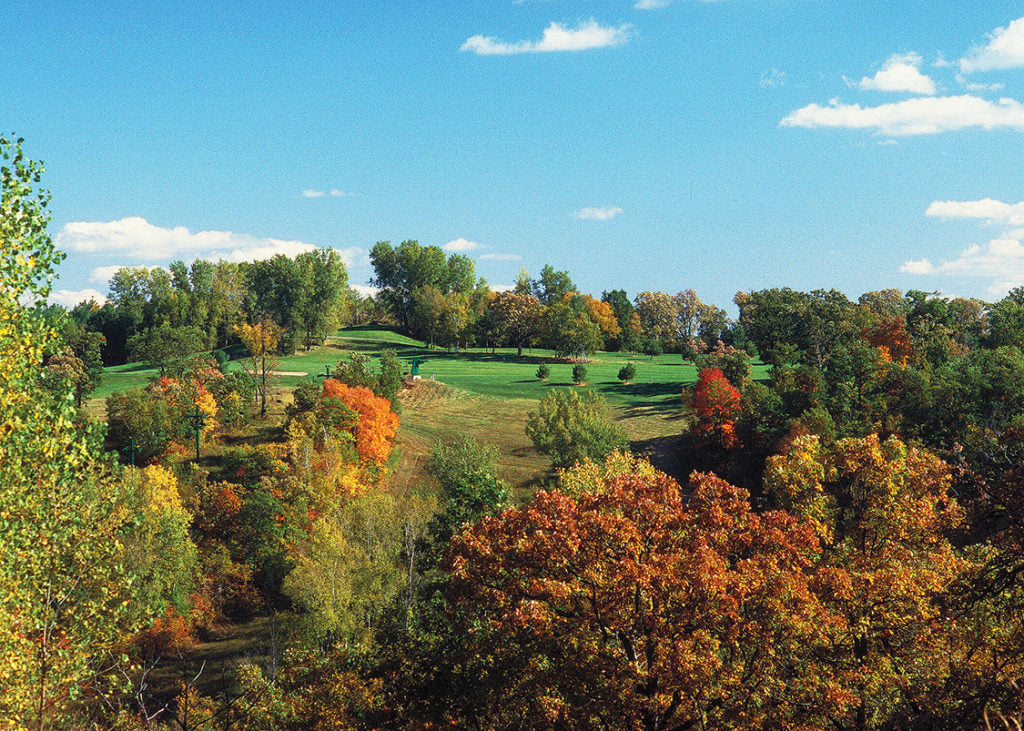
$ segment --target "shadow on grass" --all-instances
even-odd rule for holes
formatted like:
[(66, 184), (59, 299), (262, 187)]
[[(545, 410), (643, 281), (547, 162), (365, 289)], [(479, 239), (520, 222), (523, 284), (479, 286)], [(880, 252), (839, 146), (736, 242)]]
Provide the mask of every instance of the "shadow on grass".
[(681, 413), (679, 397), (682, 384), (675, 382), (641, 383), (629, 383), (607, 382), (601, 385), (602, 391), (614, 396), (627, 404), (626, 416), (639, 416), (642, 410), (648, 412), (652, 410), (666, 414), (675, 411)]
[(630, 444), (630, 448), (633, 453), (647, 458), (655, 468), (669, 475), (685, 486), (688, 480), (692, 465), (685, 457), (688, 440), (687, 435), (670, 435), (635, 441)]

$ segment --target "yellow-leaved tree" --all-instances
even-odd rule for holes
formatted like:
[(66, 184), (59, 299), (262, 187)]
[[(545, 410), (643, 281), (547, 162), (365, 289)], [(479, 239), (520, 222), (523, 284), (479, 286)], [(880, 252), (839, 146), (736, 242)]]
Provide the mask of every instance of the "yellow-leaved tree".
[(70, 385), (64, 398), (56, 398), (40, 389), (42, 351), (53, 336), (38, 311), (49, 292), (54, 268), (62, 257), (46, 233), (48, 193), (38, 188), (43, 166), (24, 157), (20, 141), (0, 137), (0, 364), (0, 548), (0, 717), (6, 724), (36, 729), (69, 727), (87, 719), (91, 705), (110, 691), (111, 676), (102, 672), (125, 633), (132, 630), (129, 573), (125, 566), (122, 540), (129, 519), (122, 505), (119, 481), (112, 475), (97, 430), (77, 423)]

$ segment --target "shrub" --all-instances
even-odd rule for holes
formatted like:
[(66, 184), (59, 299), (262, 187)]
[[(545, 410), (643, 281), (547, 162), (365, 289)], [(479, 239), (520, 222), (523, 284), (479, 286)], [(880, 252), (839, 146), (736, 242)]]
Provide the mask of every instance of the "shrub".
[(537, 369), (536, 374), (537, 378), (541, 380), (547, 380), (549, 376), (550, 372), (550, 368), (545, 364), (541, 364)]
[(577, 364), (573, 366), (572, 375), (573, 383), (579, 384), (583, 383), (586, 377), (587, 369), (583, 364)]
[(634, 380), (636, 373), (636, 366), (631, 362), (620, 368), (618, 375), (618, 379), (624, 383)]
[(212, 352), (212, 356), (222, 374), (227, 374), (227, 369), (230, 358), (224, 349), (217, 349)]

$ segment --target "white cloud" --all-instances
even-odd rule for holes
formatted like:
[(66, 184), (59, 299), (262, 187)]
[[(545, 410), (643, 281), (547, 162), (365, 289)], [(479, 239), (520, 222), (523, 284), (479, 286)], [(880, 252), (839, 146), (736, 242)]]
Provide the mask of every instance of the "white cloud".
[(60, 289), (52, 291), (48, 298), (48, 302), (61, 305), (68, 308), (72, 308), (80, 303), (94, 300), (97, 304), (102, 305), (107, 302), (107, 298), (97, 290), (90, 288), (86, 288), (81, 290), (74, 290)]
[(635, 3), (634, 8), (640, 10), (652, 10), (666, 7), (671, 4), (671, 0), (639, 0)]
[(576, 211), (573, 215), (579, 219), (586, 219), (602, 221), (610, 220), (623, 213), (623, 209), (619, 207), (586, 207)]
[(935, 273), (965, 276), (1005, 279), (1015, 279), (1024, 278), (1024, 247), (1018, 239), (997, 238), (990, 241), (985, 246), (973, 245), (963, 250), (958, 258), (943, 262), (933, 269)]
[(926, 216), (944, 219), (966, 218), (973, 219), (983, 219), (992, 223), (1000, 222), (1015, 226), (1024, 225), (1024, 202), (1010, 204), (989, 198), (972, 201), (935, 201), (931, 203), (926, 211)]
[(365, 268), (371, 266), (368, 249), (360, 247), (349, 247), (342, 249), (335, 249), (348, 269), (359, 268)]
[(997, 82), (989, 83), (972, 82), (968, 80), (960, 74), (956, 74), (955, 79), (960, 85), (968, 91), (974, 92), (993, 91), (1000, 91), (1005, 88), (1005, 84)]
[(858, 104), (842, 104), (835, 98), (826, 106), (812, 104), (794, 111), (781, 120), (780, 126), (812, 128), (824, 127), (862, 129), (873, 129), (880, 133), (895, 136), (930, 134), (976, 127), (988, 130), (1000, 128), (1024, 129), (1024, 105), (1013, 99), (1005, 98), (992, 102), (970, 95), (939, 97), (919, 97), (872, 107), (862, 107)]
[(464, 238), (458, 238), (460, 239), (452, 240), (442, 246), (443, 250), (451, 252), (466, 252), (482, 248), (482, 245), (476, 242), (468, 240)]
[(959, 62), (960, 70), (965, 73), (971, 72), (1024, 67), (1024, 17), (1013, 21), (1005, 28), (998, 28), (990, 34), (986, 45), (973, 48)]
[(238, 262), (268, 258), (280, 253), (290, 256), (316, 249), (314, 245), (305, 242), (256, 237), (225, 231), (201, 231), (193, 233), (184, 227), (164, 228), (153, 225), (141, 217), (130, 217), (110, 222), (74, 222), (66, 224), (55, 236), (58, 249), (86, 253), (118, 253), (140, 260), (160, 260), (185, 255)]
[(489, 289), (494, 292), (499, 293), (512, 291), (515, 289), (515, 285), (493, 284), (495, 285), (489, 285)]
[[(913, 274), (933, 274), (991, 279), (988, 293), (998, 297), (1012, 287), (1024, 284), (1024, 229), (1016, 228), (1004, 232), (982, 245), (974, 244), (964, 249), (957, 258), (944, 261), (934, 266), (926, 259), (905, 262), (900, 268), (901, 272)], [(1006, 226), (1019, 226), (1024, 224), (1024, 203), (1009, 204), (989, 198), (972, 201), (933, 201), (925, 212), (927, 216), (945, 220), (958, 219), (974, 219), (989, 224), (1002, 224)]]
[(899, 271), (904, 273), (917, 274), (928, 274), (933, 271), (933, 267), (928, 258), (926, 258), (919, 260), (909, 260), (905, 262), (900, 266)]
[(331, 189), (328, 194), (332, 197), (347, 197), (353, 194), (346, 192), (339, 189)]
[(475, 35), (466, 40), (459, 50), (472, 52), (478, 55), (504, 55), (566, 51), (579, 51), (620, 45), (628, 40), (630, 33), (629, 23), (614, 27), (601, 26), (595, 19), (581, 23), (575, 30), (553, 21), (543, 32), (541, 41), (520, 41), (513, 43), (504, 42), (494, 37)]
[(319, 191), (311, 189), (307, 189), (302, 191), (302, 196), (306, 198), (319, 198), (324, 197), (325, 193), (323, 191)]
[(349, 286), (363, 297), (373, 297), (380, 292), (380, 288), (363, 285), (353, 284)]
[(521, 256), (513, 254), (491, 253), (484, 254), (477, 258), (481, 260), (498, 261), (516, 261), (521, 260)]
[(759, 85), (762, 89), (777, 88), (785, 85), (787, 78), (786, 73), (773, 67), (759, 75)]
[(857, 85), (861, 90), (869, 90), (893, 92), (909, 92), (927, 95), (935, 95), (936, 89), (934, 81), (929, 77), (921, 73), (919, 69), (922, 59), (917, 53), (908, 53), (906, 54), (894, 54), (884, 63), (874, 77), (863, 77)]

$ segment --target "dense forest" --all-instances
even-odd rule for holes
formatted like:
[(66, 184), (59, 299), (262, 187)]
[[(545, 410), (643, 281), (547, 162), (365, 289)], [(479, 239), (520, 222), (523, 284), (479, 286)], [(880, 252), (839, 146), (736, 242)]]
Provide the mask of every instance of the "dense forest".
[[(46, 303), (60, 255), (47, 234), (49, 195), (39, 187), (43, 166), (24, 157), (19, 142), (0, 138), (2, 200), (0, 204), (0, 602), (0, 719), (11, 728), (251, 729), (348, 728), (866, 729), (1020, 727), (1024, 629), (1024, 288), (993, 303), (890, 289), (862, 294), (855, 302), (836, 290), (767, 289), (736, 294), (737, 319), (686, 291), (582, 294), (567, 273), (546, 265), (535, 279), (523, 270), (513, 290), (496, 292), (476, 275), (472, 259), (413, 241), (377, 244), (371, 252), (376, 296), (357, 296), (338, 253), (330, 249), (242, 264), (202, 261), (116, 271), (105, 304), (87, 302), (69, 310)], [(531, 444), (552, 466), (526, 495), (500, 478), (495, 447), (459, 436), (432, 445), (420, 485), (394, 483), (404, 398), (423, 385), (391, 348), (372, 359), (354, 350), (321, 376), (287, 388), (280, 384), (282, 358), (323, 344), (341, 327), (372, 322), (454, 353), (506, 350), (509, 363), (534, 347), (571, 366), (576, 383), (609, 351), (637, 354), (618, 374), (628, 384), (647, 360), (667, 353), (697, 369), (696, 382), (680, 386), (677, 474), (666, 474), (635, 453), (604, 397), (590, 389), (552, 389), (535, 403), (524, 423)], [(272, 646), (217, 669), (186, 662), (196, 643), (256, 618), (271, 628)], [(107, 395), (101, 419), (84, 407), (106, 374), (128, 362), (152, 368), (153, 382)]]

